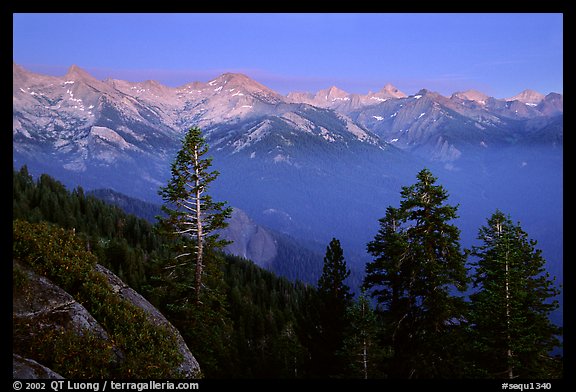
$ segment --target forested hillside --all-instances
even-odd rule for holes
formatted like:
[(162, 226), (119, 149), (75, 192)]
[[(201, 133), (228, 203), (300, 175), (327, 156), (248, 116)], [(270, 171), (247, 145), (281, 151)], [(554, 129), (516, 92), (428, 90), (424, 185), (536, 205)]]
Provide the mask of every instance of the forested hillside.
[[(306, 299), (315, 295), (315, 287), (298, 283), (292, 283), (258, 267), (251, 262), (237, 257), (220, 254), (226, 304), (219, 317), (223, 322), (217, 327), (230, 333), (216, 348), (194, 340), (196, 336), (187, 334), (186, 330), (181, 330), (190, 348), (201, 363), (203, 373), (208, 377), (248, 377), (252, 378), (305, 377), (308, 359), (299, 342), (300, 325)], [(148, 221), (125, 213), (118, 207), (110, 205), (93, 196), (86, 195), (80, 186), (70, 192), (61, 183), (45, 174), (34, 180), (24, 167), (19, 171), (14, 171), (13, 184), (13, 218), (35, 223), (49, 222), (68, 230), (74, 230), (76, 235), (84, 241), (86, 249), (97, 256), (98, 262), (113, 271), (133, 288), (146, 296), (151, 302), (168, 315), (170, 310), (164, 308), (167, 299), (155, 289), (156, 261), (167, 256), (163, 252), (165, 241)], [(187, 322), (173, 317), (172, 322), (178, 327)]]
[[(456, 208), (442, 203), (449, 197), (444, 187), (433, 185), (436, 179), (425, 169), (418, 176), (419, 183), (404, 188), (400, 208), (389, 208), (386, 217), (380, 220), (381, 229), (368, 247), (375, 260), (367, 266), (366, 292), (354, 299), (345, 280), (349, 273), (339, 241), (334, 239), (327, 248), (322, 275), (316, 285), (291, 282), (240, 258), (213, 251), (205, 254), (205, 294), (200, 304), (191, 304), (193, 280), (191, 274), (173, 280), (166, 268), (171, 245), (159, 227), (86, 194), (80, 187), (69, 192), (61, 183), (47, 175), (34, 179), (24, 166), (13, 174), (13, 222), (46, 223), (79, 241), (85, 253), (115, 273), (157, 307), (180, 332), (201, 366), (203, 376), (210, 378), (505, 378), (511, 375), (526, 378), (559, 378), (562, 374), (562, 358), (549, 355), (562, 331), (550, 324), (545, 316), (558, 305), (551, 301), (558, 293), (542, 269), (545, 262), (525, 233), (501, 213), (494, 215), (482, 233), (491, 228), (497, 217), (508, 231), (501, 242), (489, 243), (472, 251), (478, 266), (490, 265), (489, 274), (478, 268), (473, 276), (465, 276), (463, 267), (466, 253), (459, 249), (458, 229), (448, 223)], [(504, 293), (483, 291), (495, 278), (502, 279), (508, 291)], [(514, 343), (506, 355), (506, 320), (513, 324)], [(464, 290), (468, 284), (476, 291), (471, 301), (453, 291), (454, 286)], [(26, 241), (18, 241), (19, 253), (27, 252)], [(42, 231), (32, 231), (27, 241), (35, 241)], [(497, 269), (510, 268), (510, 280)], [(498, 261), (493, 255), (506, 255), (505, 263)], [(378, 305), (375, 309), (367, 298), (373, 296)], [(517, 299), (507, 307), (509, 295)], [(503, 315), (495, 320), (490, 315), (497, 313)], [(444, 339), (442, 348), (436, 338)], [(519, 280), (531, 283), (523, 287)]]

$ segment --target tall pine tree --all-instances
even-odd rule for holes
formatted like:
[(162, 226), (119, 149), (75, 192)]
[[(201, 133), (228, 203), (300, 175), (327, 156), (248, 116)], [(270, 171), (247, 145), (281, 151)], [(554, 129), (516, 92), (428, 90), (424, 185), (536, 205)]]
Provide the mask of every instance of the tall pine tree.
[(162, 223), (172, 228), (172, 232), (180, 241), (181, 248), (176, 256), (176, 262), (170, 266), (164, 267), (176, 271), (178, 267), (187, 266), (194, 264), (194, 282), (195, 302), (200, 303), (204, 268), (204, 260), (205, 246), (212, 248), (222, 247), (224, 243), (218, 240), (217, 230), (227, 227), (226, 219), (231, 216), (231, 208), (225, 206), (225, 202), (214, 202), (207, 192), (209, 186), (220, 174), (216, 171), (210, 171), (212, 159), (205, 156), (208, 152), (208, 146), (199, 128), (191, 127), (183, 139), (181, 148), (171, 166), (171, 178), (166, 186), (161, 188), (160, 193), (165, 203), (161, 209), (167, 214), (167, 218), (162, 219)]
[(219, 172), (210, 170), (212, 159), (206, 156), (208, 152), (208, 146), (201, 133), (201, 129), (193, 127), (188, 130), (171, 168), (171, 178), (166, 186), (161, 188), (159, 193), (164, 199), (163, 211), (167, 215), (159, 220), (160, 231), (170, 237), (169, 248), (163, 252), (171, 255), (169, 259), (161, 258), (157, 259), (155, 265), (155, 275), (151, 280), (155, 297), (162, 298), (161, 309), (182, 333), (187, 344), (201, 363), (203, 370), (207, 376), (218, 377), (228, 373), (227, 368), (231, 361), (229, 356), (232, 332), (232, 324), (226, 307), (225, 286), (221, 265), (223, 258), (219, 250), (227, 243), (219, 238), (218, 230), (227, 226), (226, 220), (231, 214), (231, 209), (223, 202), (214, 202), (208, 191), (210, 184), (217, 179)]
[(560, 364), (550, 356), (549, 352), (560, 343), (556, 336), (561, 333), (560, 329), (551, 323), (549, 314), (558, 307), (558, 302), (552, 298), (560, 294), (545, 270), (545, 263), (540, 250), (535, 249), (536, 241), (530, 240), (519, 224), (514, 224), (508, 216), (498, 210), (487, 220), (487, 225), (480, 228), (478, 238), (484, 244), (471, 248), (471, 255), (476, 257), (473, 285), (480, 290), (471, 295), (471, 306), (470, 319), (475, 345), (475, 364), (485, 377), (494, 378), (549, 378), (558, 376)]
[(391, 348), (393, 355), (384, 359), (385, 365), (391, 376), (400, 375), (399, 367), (403, 365), (399, 361), (404, 348), (408, 346), (409, 329), (405, 327), (408, 320), (410, 297), (409, 289), (411, 269), (408, 265), (408, 244), (402, 211), (396, 208), (388, 206), (385, 217), (379, 220), (380, 228), (373, 241), (369, 242), (367, 246), (368, 252), (374, 257), (373, 261), (366, 264), (366, 273), (363, 285), (364, 289), (370, 290), (371, 296), (375, 298), (380, 307), (383, 324), (383, 345)]
[(368, 250), (376, 259), (366, 266), (365, 286), (372, 289), (383, 309), (387, 327), (388, 336), (394, 351), (389, 371), (391, 377), (408, 378), (456, 377), (459, 371), (460, 354), (455, 342), (466, 311), (463, 297), (454, 295), (455, 290), (464, 291), (467, 285), (467, 275), (464, 253), (460, 251), (459, 229), (449, 222), (457, 217), (457, 207), (446, 204), (448, 194), (441, 185), (436, 185), (436, 179), (427, 168), (418, 173), (416, 184), (402, 188), (400, 209), (389, 208), (385, 217), (380, 221), (381, 227), (374, 240), (368, 244)]
[(342, 374), (344, 366), (344, 361), (340, 353), (343, 347), (345, 332), (347, 328), (347, 310), (351, 303), (353, 295), (344, 281), (350, 275), (350, 271), (347, 267), (339, 240), (333, 238), (327, 248), (323, 266), (323, 272), (318, 281), (318, 294), (320, 303), (319, 314), (319, 339), (316, 343), (317, 351), (311, 354), (315, 356), (316, 371), (319, 376), (330, 377)]

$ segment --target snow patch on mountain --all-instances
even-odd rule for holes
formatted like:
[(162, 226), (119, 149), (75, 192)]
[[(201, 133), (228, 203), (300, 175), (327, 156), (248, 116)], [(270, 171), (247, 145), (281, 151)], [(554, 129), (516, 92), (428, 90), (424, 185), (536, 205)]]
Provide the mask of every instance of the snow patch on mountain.
[(266, 120), (256, 126), (251, 128), (248, 132), (232, 143), (232, 147), (234, 148), (233, 153), (237, 153), (242, 150), (258, 142), (268, 135), (271, 129), (271, 124), (270, 120)]
[(125, 139), (112, 129), (106, 127), (98, 126), (93, 126), (90, 130), (90, 136), (97, 137), (104, 141), (113, 145), (123, 150), (126, 149), (136, 149), (132, 144), (128, 143)]
[(320, 135), (327, 141), (332, 143), (336, 141), (336, 140), (332, 134), (325, 128), (324, 129), (322, 126)]
[(314, 133), (313, 131), (315, 128), (315, 124), (311, 121), (303, 117), (296, 113), (292, 112), (286, 112), (280, 117), (286, 120), (298, 129), (304, 132), (312, 134)]

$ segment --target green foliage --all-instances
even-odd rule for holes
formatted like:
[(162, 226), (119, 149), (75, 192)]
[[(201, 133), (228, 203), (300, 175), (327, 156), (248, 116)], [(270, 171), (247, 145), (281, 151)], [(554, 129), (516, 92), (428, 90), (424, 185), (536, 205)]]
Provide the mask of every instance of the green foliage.
[(161, 239), (157, 236), (152, 225), (146, 221), (125, 213), (118, 208), (105, 203), (95, 197), (86, 195), (80, 186), (69, 193), (61, 183), (44, 174), (35, 182), (24, 165), (20, 170), (13, 172), (13, 218), (36, 223), (44, 221), (51, 222), (65, 229), (73, 230), (91, 252), (98, 257), (98, 262), (110, 269), (137, 291), (146, 283), (146, 270), (149, 258), (154, 257), (160, 246)]
[[(112, 377), (115, 365), (116, 356), (110, 343), (88, 330), (83, 330), (80, 334), (71, 330), (42, 328), (38, 330), (25, 341), (17, 341), (13, 343), (13, 351), (25, 357), (33, 359), (66, 377), (80, 379), (100, 379)], [(15, 320), (13, 324), (13, 335), (20, 335), (28, 333), (31, 327), (21, 320)]]
[(23, 290), (26, 288), (28, 281), (28, 277), (24, 271), (22, 270), (18, 264), (13, 264), (12, 275), (12, 280), (13, 292), (18, 292)]
[(193, 127), (188, 130), (182, 142), (182, 146), (171, 166), (171, 178), (166, 186), (160, 188), (160, 193), (165, 203), (162, 208), (168, 217), (161, 218), (160, 223), (167, 234), (178, 241), (178, 247), (173, 247), (176, 251), (176, 262), (171, 266), (165, 268), (172, 268), (171, 275), (178, 273), (173, 267), (193, 261), (195, 271), (194, 288), (195, 302), (199, 304), (203, 286), (202, 282), (204, 273), (204, 245), (209, 249), (222, 248), (227, 242), (219, 240), (218, 230), (227, 227), (226, 219), (230, 217), (232, 209), (225, 206), (226, 202), (214, 202), (207, 192), (210, 184), (218, 178), (219, 172), (209, 170), (212, 164), (212, 158), (204, 157), (208, 152), (208, 145), (202, 136), (201, 129)]
[(33, 224), (15, 219), (13, 223), (13, 257), (29, 265), (40, 275), (45, 276), (52, 280), (66, 291), (70, 293), (78, 292), (82, 283), (87, 280), (96, 263), (96, 258), (84, 248), (82, 243), (75, 238), (73, 233), (45, 222)]
[(435, 184), (436, 179), (428, 169), (418, 172), (416, 185), (402, 187), (400, 208), (388, 208), (385, 218), (380, 220), (381, 227), (374, 240), (368, 244), (368, 251), (377, 258), (366, 266), (365, 287), (375, 289), (372, 294), (382, 305), (388, 327), (388, 341), (394, 351), (394, 357), (389, 370), (392, 377), (410, 378), (417, 377), (455, 377), (459, 372), (460, 355), (453, 343), (465, 317), (465, 304), (463, 298), (452, 295), (454, 289), (465, 290), (467, 282), (464, 254), (460, 250), (458, 229), (448, 222), (456, 218), (457, 207), (444, 204), (448, 197), (443, 187)]
[(376, 259), (366, 265), (366, 275), (364, 281), (364, 288), (372, 290), (371, 295), (376, 298), (379, 303), (385, 306), (390, 314), (401, 314), (403, 305), (400, 298), (406, 296), (407, 270), (401, 267), (408, 251), (408, 243), (402, 221), (403, 217), (400, 210), (388, 206), (385, 218), (380, 219), (380, 228), (374, 239), (367, 246), (368, 251)]
[(350, 289), (344, 282), (350, 274), (350, 270), (347, 268), (342, 249), (339, 240), (333, 238), (327, 248), (323, 266), (323, 272), (318, 281), (318, 290), (323, 299), (330, 303), (337, 304), (344, 308), (349, 304), (352, 297)]
[(272, 273), (264, 270), (249, 261), (233, 256), (226, 256), (226, 263), (223, 264), (229, 314), (234, 323), (233, 340), (235, 348), (231, 360), (235, 367), (226, 377), (273, 378), (292, 378), (303, 377), (307, 370), (307, 352), (297, 334), (299, 323), (298, 317), (301, 313), (307, 293), (312, 289), (300, 283), (293, 283), (284, 278), (278, 278)]
[[(84, 249), (84, 244), (71, 232), (44, 222), (35, 224), (17, 220), (13, 222), (13, 254), (15, 259), (30, 266), (37, 274), (45, 276), (65, 290), (87, 309), (109, 334), (114, 346), (122, 352), (124, 357), (117, 366), (110, 363), (110, 347), (106, 348), (95, 338), (89, 334), (75, 338), (70, 337), (70, 331), (65, 331), (59, 334), (51, 332), (38, 337), (38, 346), (32, 342), (27, 351), (33, 350), (43, 359), (45, 364), (66, 377), (76, 377), (163, 378), (177, 376), (176, 370), (181, 360), (181, 355), (178, 350), (174, 339), (164, 328), (152, 325), (148, 320), (144, 311), (123, 300), (113, 292), (105, 277), (94, 269), (97, 257)], [(78, 360), (68, 361), (63, 359), (64, 353), (74, 353), (81, 352), (78, 357), (84, 364), (84, 370), (80, 369)], [(93, 352), (100, 352), (103, 354), (92, 356)]]
[(493, 378), (549, 378), (558, 373), (559, 364), (547, 354), (560, 343), (556, 336), (561, 334), (561, 330), (550, 322), (549, 314), (558, 307), (558, 301), (554, 299), (560, 292), (553, 284), (549, 274), (544, 269), (545, 261), (536, 247), (536, 241), (530, 240), (519, 224), (514, 224), (509, 217), (497, 210), (487, 221), (487, 225), (480, 228), (478, 238), (483, 245), (472, 247), (470, 253), (477, 258), (475, 263), (474, 284), (480, 290), (471, 295), (471, 303), (470, 322), (475, 343), (475, 367), (484, 370), (487, 377)]
[(349, 325), (346, 316), (347, 309), (351, 304), (352, 295), (349, 288), (344, 282), (351, 272), (347, 267), (339, 240), (333, 238), (327, 248), (323, 266), (323, 272), (318, 281), (319, 313), (318, 328), (319, 332), (314, 344), (312, 355), (316, 373), (321, 376), (336, 376), (341, 373), (345, 365), (338, 353), (342, 350), (345, 331)]
[(339, 355), (344, 359), (345, 367), (342, 372), (346, 377), (367, 379), (370, 378), (381, 378), (386, 375), (381, 371), (381, 365), (387, 358), (391, 357), (389, 347), (382, 343), (380, 338), (381, 330), (381, 322), (376, 313), (372, 308), (368, 299), (363, 291), (358, 300), (348, 308), (346, 316), (349, 321), (349, 325), (345, 335), (343, 347)]
[[(64, 237), (69, 236), (74, 226), (76, 239), (81, 242), (80, 248), (94, 255), (99, 263), (109, 268), (132, 287), (137, 289), (177, 327), (201, 365), (204, 374), (208, 377), (305, 377), (310, 375), (306, 349), (301, 341), (302, 321), (300, 315), (307, 299), (315, 296), (314, 288), (280, 278), (248, 261), (214, 251), (209, 252), (206, 261), (206, 284), (210, 289), (202, 302), (212, 304), (204, 308), (186, 307), (186, 299), (193, 296), (193, 270), (186, 265), (175, 275), (166, 274), (164, 268), (171, 261), (173, 240), (161, 235), (146, 222), (125, 214), (118, 209), (90, 196), (86, 196), (80, 188), (68, 193), (63, 186), (54, 186), (58, 193), (59, 208), (71, 211), (74, 204), (78, 203), (75, 218), (78, 224), (62, 231)], [(44, 187), (40, 190), (40, 182), (34, 182), (24, 166), (20, 171), (14, 171), (14, 182), (21, 184), (14, 193), (14, 207), (19, 217), (36, 221), (47, 220), (48, 215), (35, 205), (36, 195), (51, 192)], [(111, 222), (126, 222), (108, 227), (97, 223), (102, 221), (98, 216), (110, 216)], [(13, 273), (13, 280), (25, 284), (26, 277), (16, 268)], [(43, 185), (56, 181), (45, 175)], [(59, 227), (66, 222), (56, 221)], [(112, 237), (107, 236), (111, 229)]]
[(203, 373), (209, 377), (222, 377), (229, 362), (230, 342), (232, 323), (227, 312), (224, 281), (222, 275), (222, 254), (210, 251), (205, 253), (203, 262), (205, 271), (204, 288), (200, 294), (199, 301), (196, 301), (195, 280), (194, 268), (190, 268), (190, 263), (184, 262), (173, 268), (166, 270), (167, 260), (160, 260), (150, 272), (153, 278), (146, 292), (158, 308), (181, 333), (188, 346), (201, 365)]

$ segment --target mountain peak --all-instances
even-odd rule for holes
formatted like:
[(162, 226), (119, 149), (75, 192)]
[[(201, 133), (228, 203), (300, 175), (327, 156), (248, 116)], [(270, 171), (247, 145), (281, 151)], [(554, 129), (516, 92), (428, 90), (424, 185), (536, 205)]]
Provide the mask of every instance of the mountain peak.
[(537, 104), (541, 102), (545, 97), (544, 95), (540, 93), (530, 89), (525, 89), (527, 90), (524, 90), (520, 93), (512, 97), (508, 98), (506, 98), (506, 101), (512, 101), (517, 100), (523, 103)]
[(70, 79), (87, 80), (91, 80), (95, 78), (86, 71), (78, 66), (74, 64), (70, 66), (70, 67), (65, 75), (65, 77)]
[(230, 72), (222, 74), (208, 82), (207, 84), (217, 89), (223, 88), (230, 89), (232, 88), (237, 89), (241, 89), (250, 93), (261, 92), (265, 93), (268, 95), (279, 96), (277, 93), (246, 75), (241, 73), (233, 73)]
[(17, 83), (24, 83), (25, 81), (28, 77), (28, 71), (25, 70), (23, 66), (16, 64), (18, 63), (13, 62), (13, 77), (14, 85)]
[(236, 82), (245, 83), (249, 83), (253, 81), (253, 80), (246, 75), (241, 73), (236, 73), (228, 72), (220, 75), (216, 78), (210, 82), (225, 83)]
[(13, 72), (25, 72), (25, 69), (20, 65), (13, 61)]
[(330, 93), (337, 94), (348, 94), (348, 93), (341, 89), (333, 85), (327, 89)]
[(395, 98), (403, 98), (407, 96), (404, 92), (401, 91), (393, 85), (389, 83), (388, 83), (377, 93), (380, 95), (384, 95)]
[[(284, 102), (285, 98), (273, 90), (263, 85), (244, 74), (238, 73), (224, 73), (206, 83), (203, 88), (210, 92), (211, 95), (222, 97), (236, 97), (235, 102), (243, 96), (250, 96), (260, 101), (272, 104)], [(243, 102), (242, 107), (248, 108), (250, 105)], [(247, 99), (245, 97), (241, 99)]]
[(331, 87), (319, 91), (316, 95), (317, 97), (322, 98), (328, 101), (342, 100), (348, 97), (350, 95), (346, 91), (342, 90), (335, 86), (331, 86)]
[(251, 86), (258, 89), (265, 90), (270, 90), (264, 86), (252, 79), (246, 75), (241, 73), (229, 73), (231, 72), (222, 74), (208, 82), (208, 85), (217, 87), (226, 85), (228, 87), (247, 87)]
[(452, 94), (451, 98), (459, 98), (465, 100), (474, 101), (483, 104), (487, 103), (486, 102), (490, 97), (487, 95), (479, 91), (472, 89), (470, 89), (465, 91), (459, 92)]
[(28, 71), (22, 66), (14, 62), (13, 63), (13, 74), (16, 75), (24, 75), (28, 73)]

